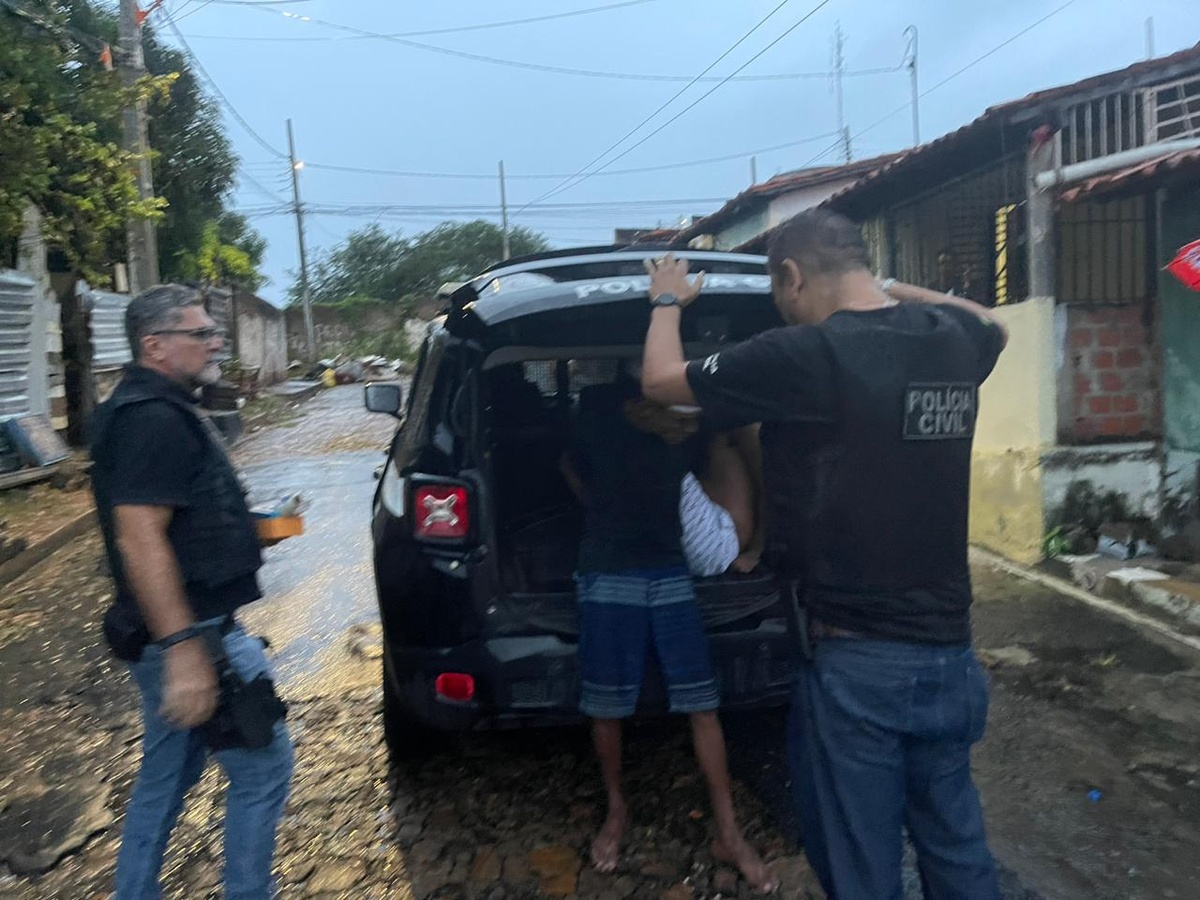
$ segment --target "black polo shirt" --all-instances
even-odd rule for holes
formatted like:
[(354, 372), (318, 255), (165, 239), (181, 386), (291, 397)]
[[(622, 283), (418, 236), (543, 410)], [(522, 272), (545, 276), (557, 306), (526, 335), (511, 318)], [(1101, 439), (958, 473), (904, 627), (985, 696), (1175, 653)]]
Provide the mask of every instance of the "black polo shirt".
[[(194, 404), (193, 397), (182, 386), (155, 372), (135, 365), (126, 368), (125, 384), (163, 397), (124, 405), (114, 405), (111, 400), (97, 410), (94, 432), (104, 440), (94, 448), (93, 486), (117, 592), (116, 603), (137, 608), (133, 594), (124, 574), (123, 562), (116, 547), (112, 509), (121, 505), (170, 507), (176, 516), (187, 515), (194, 502), (193, 490), (198, 476), (213, 454), (224, 454), (224, 449), (185, 418), (189, 413), (176, 403)], [(225, 615), (261, 596), (255, 573), (236, 575), (223, 584), (185, 583), (186, 596), (198, 621)], [(177, 555), (185, 552), (167, 531)]]
[(978, 405), (978, 387), (992, 370), (1002, 346), (1000, 329), (970, 312), (950, 305), (902, 304), (872, 311), (839, 311), (819, 325), (780, 328), (688, 365), (688, 381), (707, 419), (723, 429), (760, 421), (768, 532), (766, 560), (780, 575), (802, 582), (810, 611), (827, 623), (884, 639), (953, 644), (969, 640), (971, 589), (966, 553), (971, 445)]

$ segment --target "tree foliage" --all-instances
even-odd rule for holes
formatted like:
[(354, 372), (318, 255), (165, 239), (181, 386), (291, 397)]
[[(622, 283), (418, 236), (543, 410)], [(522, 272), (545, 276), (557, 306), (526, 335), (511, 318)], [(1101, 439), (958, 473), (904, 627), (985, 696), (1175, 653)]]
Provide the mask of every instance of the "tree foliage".
[[(318, 260), (310, 273), (310, 289), (314, 303), (339, 305), (366, 300), (383, 301), (411, 308), (434, 294), (444, 282), (466, 279), (502, 259), (502, 230), (498, 225), (482, 220), (463, 223), (448, 222), (409, 238), (398, 232), (390, 234), (376, 224), (351, 233), (343, 243)], [(518, 227), (510, 230), (510, 246), (514, 257), (549, 249), (544, 236), (527, 229)], [(300, 301), (302, 293), (298, 278), (288, 292), (292, 303)]]
[(6, 8), (0, 9), (0, 237), (10, 242), (20, 234), (22, 213), (30, 202), (44, 214), (44, 232), (51, 246), (63, 252), (69, 262), (91, 278), (104, 281), (102, 269), (123, 256), (125, 220), (130, 215), (159, 216), (163, 202), (157, 200), (139, 201), (129, 155), (120, 148), (120, 111), (137, 96), (145, 100), (169, 87), (164, 80), (146, 79), (130, 90), (123, 87), (117, 73), (105, 71), (92, 49), (80, 45), (66, 30), (72, 4), (30, 3), (38, 20), (27, 19)]
[[(148, 76), (132, 92), (123, 87), (118, 73), (106, 71), (97, 51), (105, 42), (119, 58), (117, 13), (114, 7), (87, 0), (22, 0), (30, 18), (0, 6), (0, 242), (11, 241), (19, 234), (22, 211), (30, 201), (44, 213), (47, 241), (95, 283), (106, 283), (111, 265), (125, 258), (125, 222), (130, 215), (156, 218), (162, 279), (179, 280), (198, 277), (201, 259), (224, 258), (223, 276), (254, 290), (264, 281), (258, 271), (266, 244), (241, 217), (228, 212), (229, 198), (235, 185), (237, 159), (224, 132), (217, 107), (205, 95), (184, 55), (160, 41), (149, 26), (142, 35)], [(121, 149), (121, 112), (135, 95), (148, 103), (151, 159), (156, 198), (139, 202), (130, 155)]]

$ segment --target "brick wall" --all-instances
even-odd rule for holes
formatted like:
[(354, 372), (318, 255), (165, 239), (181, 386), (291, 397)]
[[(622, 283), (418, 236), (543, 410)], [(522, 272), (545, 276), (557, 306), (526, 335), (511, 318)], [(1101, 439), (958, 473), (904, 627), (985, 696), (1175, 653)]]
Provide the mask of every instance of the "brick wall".
[(1059, 387), (1070, 391), (1070, 402), (1060, 405), (1060, 412), (1070, 411), (1070, 417), (1059, 423), (1060, 440), (1067, 443), (1110, 442), (1162, 437), (1161, 355), (1153, 322), (1147, 325), (1143, 317), (1144, 305), (1140, 304), (1066, 307), (1066, 359), (1068, 370)]

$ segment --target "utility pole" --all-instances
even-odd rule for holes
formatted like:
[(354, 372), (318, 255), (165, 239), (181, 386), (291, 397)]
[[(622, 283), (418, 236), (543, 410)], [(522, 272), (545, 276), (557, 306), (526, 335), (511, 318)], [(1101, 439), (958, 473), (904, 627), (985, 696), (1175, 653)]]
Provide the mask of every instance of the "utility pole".
[(502, 218), (502, 259), (507, 260), (511, 258), (508, 212), (506, 194), (506, 185), (504, 161), (499, 160), (499, 180)]
[(293, 194), (293, 207), (296, 223), (299, 249), (303, 312), (305, 325), (308, 363), (316, 363), (316, 349), (315, 334), (311, 304), (311, 294), (308, 273), (305, 234), (303, 219), (303, 209), (300, 198), (299, 185), (299, 171), (304, 164), (296, 159), (292, 123), (290, 117), (287, 121), (287, 132)]
[(1145, 24), (1146, 46), (1146, 55), (1147, 59), (1155, 59), (1155, 37), (1154, 18), (1151, 16), (1146, 19)]
[(750, 161), (751, 186), (752, 186), (758, 183), (757, 174), (757, 161), (756, 156), (751, 156)]
[(913, 145), (917, 147), (920, 143), (919, 95), (918, 76), (918, 29), (911, 25), (906, 28), (904, 33), (909, 41), (906, 51), (906, 65), (910, 72), (911, 86), (911, 98), (913, 132)]
[[(130, 292), (136, 294), (158, 283), (160, 279), (156, 235), (153, 222), (145, 218), (129, 217), (126, 226)], [(154, 196), (147, 132), (145, 103), (139, 101), (126, 107), (123, 113), (123, 150), (134, 155), (134, 169), (139, 199), (144, 201)], [(120, 0), (119, 23), (119, 66), (123, 86), (131, 89), (145, 73), (141, 28), (136, 0)]]
[(838, 130), (843, 146), (844, 162), (849, 163), (852, 159), (852, 150), (849, 129), (845, 122), (843, 81), (845, 73), (844, 44), (844, 35), (838, 21), (835, 30), (834, 48), (835, 52), (834, 73), (835, 88), (838, 123)]

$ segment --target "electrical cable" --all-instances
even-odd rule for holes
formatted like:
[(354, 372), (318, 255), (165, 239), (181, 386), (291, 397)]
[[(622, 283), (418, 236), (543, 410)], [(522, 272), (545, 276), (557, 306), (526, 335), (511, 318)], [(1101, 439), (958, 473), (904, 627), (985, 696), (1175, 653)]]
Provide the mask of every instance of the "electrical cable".
[[(937, 90), (1015, 41), (1074, 4), (1077, 0), (1067, 0), (1065, 2), (1047, 14), (973, 60), (917, 95), (918, 101)], [(854, 134), (850, 140), (853, 141), (904, 111), (912, 108), (910, 103), (906, 103)], [(841, 138), (839, 141), (819, 153), (806, 162), (803, 167), (807, 167), (842, 145)]]
[[(263, 9), (265, 13), (274, 14), (347, 32), (363, 37), (392, 41), (413, 48), (477, 62), (561, 75), (652, 82), (687, 82), (688, 86), (700, 82), (759, 82), (830, 78), (831, 72), (780, 73), (740, 76), (731, 78), (678, 75), (668, 75), (603, 71), (539, 64), (472, 53), (406, 39), (397, 35), (371, 31), (292, 12)], [(856, 77), (889, 74), (899, 71), (905, 66), (901, 65), (843, 72), (843, 77)]]
[[(616, 176), (664, 171), (731, 161), (799, 146), (834, 136), (833, 132), (762, 148), (758, 148), (726, 155), (686, 161), (599, 172), (600, 176)], [(306, 161), (305, 168), (372, 175), (436, 179), (455, 179), (496, 181), (498, 174), (470, 173), (425, 172), (382, 169), (317, 163)], [(508, 173), (505, 180), (543, 180), (562, 179), (572, 177), (565, 173), (519, 174)]]
[[(550, 197), (576, 186), (612, 164), (649, 140), (689, 111), (762, 56), (831, 2), (833, 0), (823, 0), (765, 47), (678, 113), (644, 137), (604, 163), (594, 172), (586, 172), (632, 136), (667, 107), (688, 88), (683, 89), (662, 106), (584, 167), (571, 178), (517, 210), (514, 215), (519, 214), (530, 206)], [(740, 40), (739, 44), (747, 38), (782, 7), (782, 3)], [(728, 50), (713, 65), (728, 55)]]
[(175, 20), (169, 14), (165, 14), (165, 18), (179, 41), (186, 55), (216, 95), (224, 107), (259, 145), (277, 158), (288, 159), (288, 155), (280, 151), (259, 135), (237, 110), (206, 70), (191, 49)]
[[(626, 0), (622, 2), (565, 12), (525, 18), (461, 26), (406, 32), (394, 32), (387, 35), (395, 37), (416, 37), (469, 32), (529, 24), (608, 11), (655, 2), (660, 0)], [(377, 37), (373, 35), (357, 35), (345, 38), (321, 37), (258, 37), (227, 35), (191, 35), (193, 39), (198, 38), (218, 40), (282, 42), (319, 42), (349, 40), (373, 39)], [(265, 5), (263, 4), (245, 3), (237, 5)], [(210, 2), (220, 2), (220, 0), (210, 0)]]

